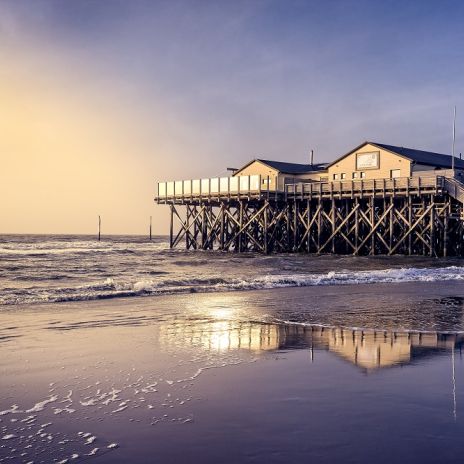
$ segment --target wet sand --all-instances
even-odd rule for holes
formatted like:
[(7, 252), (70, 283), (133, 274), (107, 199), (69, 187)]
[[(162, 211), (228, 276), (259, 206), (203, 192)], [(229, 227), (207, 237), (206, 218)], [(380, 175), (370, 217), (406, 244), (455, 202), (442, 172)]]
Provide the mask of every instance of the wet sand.
[(107, 463), (250, 462), (405, 462), (460, 462), (464, 424), (460, 415), (460, 404), (464, 397), (464, 366), (461, 356), (463, 321), (464, 285), (447, 283), (387, 284), (295, 288), (211, 294), (195, 294), (16, 307), (0, 311), (0, 462), (77, 462), (93, 459)]

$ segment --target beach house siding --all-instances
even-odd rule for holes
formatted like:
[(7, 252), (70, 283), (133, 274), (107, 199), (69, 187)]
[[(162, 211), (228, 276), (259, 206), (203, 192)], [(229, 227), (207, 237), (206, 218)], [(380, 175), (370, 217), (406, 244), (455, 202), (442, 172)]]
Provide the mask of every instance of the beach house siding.
[(324, 175), (326, 175), (324, 170), (319, 170), (321, 171), (316, 171), (308, 173), (293, 175), (292, 176), (288, 174), (286, 176), (286, 183), (290, 183), (294, 180), (297, 182), (319, 182)]
[(234, 173), (233, 176), (242, 176), (257, 175), (261, 175), (261, 189), (267, 189), (267, 179), (269, 176), (269, 190), (275, 190), (276, 182), (279, 176), (279, 171), (270, 167), (258, 160), (255, 160), (250, 163)]
[(316, 170), (312, 172), (296, 173), (283, 172), (266, 164), (260, 160), (254, 160), (234, 173), (235, 176), (261, 175), (261, 189), (267, 189), (267, 179), (269, 175), (269, 190), (275, 190), (276, 184), (279, 190), (283, 189), (285, 184), (289, 184), (301, 182), (312, 182), (321, 180), (321, 175), (325, 175), (326, 170)]
[(367, 143), (358, 147), (354, 150), (335, 161), (328, 168), (328, 181), (367, 179), (401, 177), (411, 177), (411, 160), (369, 143)]

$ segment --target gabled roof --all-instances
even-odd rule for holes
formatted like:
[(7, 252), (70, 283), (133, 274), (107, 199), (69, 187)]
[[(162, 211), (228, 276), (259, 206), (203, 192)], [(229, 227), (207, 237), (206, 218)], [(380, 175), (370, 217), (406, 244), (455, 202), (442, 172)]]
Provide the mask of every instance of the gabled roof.
[(248, 166), (254, 162), (258, 161), (278, 171), (283, 174), (303, 174), (307, 173), (316, 172), (323, 170), (327, 167), (327, 163), (309, 164), (291, 163), (271, 160), (259, 159), (254, 159), (239, 169), (234, 175), (241, 171)]
[[(452, 156), (450, 155), (402, 147), (370, 142), (371, 144), (405, 157), (419, 164), (431, 165), (434, 166), (447, 168), (451, 168), (452, 164)], [(460, 168), (464, 167), (464, 161), (455, 157), (455, 166)]]
[(257, 159), (259, 161), (277, 170), (282, 173), (287, 174), (300, 174), (319, 171), (325, 169), (328, 163), (310, 164), (306, 164), (292, 163), (276, 161), (271, 160)]
[[(331, 166), (337, 163), (342, 159), (363, 147), (364, 145), (369, 144), (396, 154), (408, 159), (416, 163), (444, 168), (451, 168), (452, 164), (452, 156), (438, 153), (396, 146), (367, 141), (366, 141), (344, 155), (332, 162), (329, 166)], [(455, 157), (455, 168), (464, 168), (464, 160)]]

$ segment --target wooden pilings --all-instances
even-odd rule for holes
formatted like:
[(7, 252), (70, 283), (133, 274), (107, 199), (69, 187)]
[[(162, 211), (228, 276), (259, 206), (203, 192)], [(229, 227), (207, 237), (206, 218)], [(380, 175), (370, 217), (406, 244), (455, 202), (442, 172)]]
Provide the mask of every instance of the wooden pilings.
[(396, 254), (434, 256), (461, 256), (464, 251), (462, 244), (464, 233), (461, 218), (462, 204), (447, 195), (428, 195), (381, 198), (371, 197), (344, 199), (275, 199), (265, 197), (259, 199), (213, 202), (204, 201), (195, 204), (171, 205), (170, 246), (175, 247), (183, 243), (187, 249), (215, 249), (240, 252), (251, 251), (264, 253), (283, 252), (328, 253), (362, 255), (391, 255)]

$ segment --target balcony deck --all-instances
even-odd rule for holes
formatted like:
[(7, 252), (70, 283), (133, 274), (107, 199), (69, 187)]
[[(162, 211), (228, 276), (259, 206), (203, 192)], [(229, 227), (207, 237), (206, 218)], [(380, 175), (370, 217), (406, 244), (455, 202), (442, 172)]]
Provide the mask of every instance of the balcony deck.
[(445, 190), (445, 177), (432, 175), (389, 179), (356, 180), (325, 182), (298, 182), (279, 185), (277, 189), (268, 189), (269, 179), (258, 175), (252, 176), (243, 176), (177, 181), (158, 183), (155, 201), (159, 204), (218, 204), (222, 202), (245, 200), (259, 200), (282, 201), (321, 199), (348, 199), (369, 197), (382, 198), (430, 195), (441, 195)]

